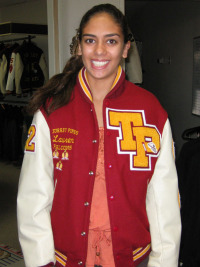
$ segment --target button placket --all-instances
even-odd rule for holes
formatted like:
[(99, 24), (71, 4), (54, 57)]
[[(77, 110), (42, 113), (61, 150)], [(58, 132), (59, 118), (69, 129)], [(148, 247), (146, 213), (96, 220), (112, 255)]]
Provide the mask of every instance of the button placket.
[(118, 227), (116, 226), (114, 226), (113, 229), (114, 232), (117, 232), (118, 231)]
[(107, 129), (106, 134), (107, 136), (111, 136), (111, 132), (108, 130)]
[(83, 231), (82, 233), (81, 231), (81, 236), (85, 236), (86, 234), (87, 233)]
[(105, 105), (108, 106), (109, 106), (110, 102), (108, 99), (106, 100), (105, 101)]
[(110, 200), (114, 200), (114, 196), (112, 194), (109, 198)]

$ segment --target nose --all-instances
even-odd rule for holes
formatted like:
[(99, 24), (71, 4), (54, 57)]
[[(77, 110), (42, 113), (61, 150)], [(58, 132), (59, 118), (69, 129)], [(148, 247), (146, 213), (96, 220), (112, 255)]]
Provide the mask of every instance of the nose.
[(106, 53), (106, 47), (104, 43), (102, 42), (97, 42), (95, 52), (97, 55), (102, 55)]

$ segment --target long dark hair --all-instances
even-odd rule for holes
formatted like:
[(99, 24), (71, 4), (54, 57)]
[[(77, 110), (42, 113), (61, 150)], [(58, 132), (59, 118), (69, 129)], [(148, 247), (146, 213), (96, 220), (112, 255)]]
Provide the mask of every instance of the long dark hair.
[(124, 38), (124, 44), (130, 39), (128, 24), (126, 18), (121, 11), (114, 6), (110, 4), (101, 4), (95, 6), (88, 10), (82, 18), (76, 37), (74, 37), (72, 43), (70, 47), (72, 56), (68, 61), (63, 69), (62, 73), (58, 74), (54, 76), (42, 87), (35, 92), (27, 108), (28, 113), (33, 115), (39, 108), (43, 107), (47, 114), (51, 113), (55, 110), (69, 103), (70, 99), (71, 99), (73, 90), (76, 82), (77, 75), (80, 70), (83, 66), (82, 57), (77, 54), (77, 48), (80, 41), (81, 43), (83, 29), (89, 21), (95, 14), (102, 13), (107, 13), (112, 16), (115, 21), (120, 27), (122, 31)]

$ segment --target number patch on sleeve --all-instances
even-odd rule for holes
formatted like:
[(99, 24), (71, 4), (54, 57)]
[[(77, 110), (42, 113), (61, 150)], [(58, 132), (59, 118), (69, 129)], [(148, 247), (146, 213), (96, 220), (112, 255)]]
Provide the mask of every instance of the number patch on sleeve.
[(26, 142), (25, 148), (25, 152), (35, 152), (35, 144), (34, 140), (36, 133), (36, 127), (35, 125), (31, 125), (28, 131), (28, 138)]

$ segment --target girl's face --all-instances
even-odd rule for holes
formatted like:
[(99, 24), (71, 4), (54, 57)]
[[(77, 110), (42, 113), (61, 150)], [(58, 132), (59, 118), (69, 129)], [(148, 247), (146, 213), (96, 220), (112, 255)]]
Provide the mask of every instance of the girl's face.
[(100, 79), (111, 79), (114, 81), (117, 71), (119, 65), (122, 58), (127, 58), (128, 50), (130, 46), (130, 42), (124, 45), (124, 37), (122, 31), (120, 27), (114, 20), (111, 15), (105, 13), (101, 13), (93, 16), (86, 25), (83, 29), (82, 39), (80, 45), (79, 50), (82, 57), (83, 63), (87, 71), (87, 75), (89, 82), (94, 82)]

